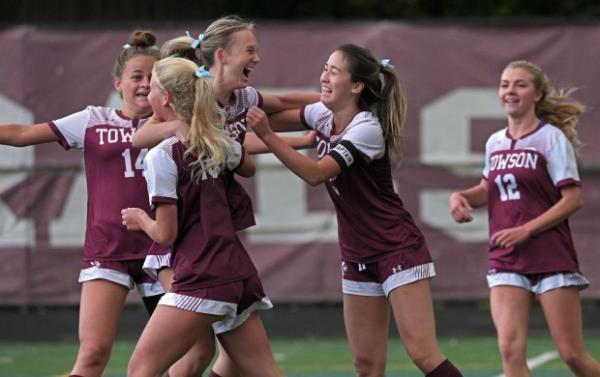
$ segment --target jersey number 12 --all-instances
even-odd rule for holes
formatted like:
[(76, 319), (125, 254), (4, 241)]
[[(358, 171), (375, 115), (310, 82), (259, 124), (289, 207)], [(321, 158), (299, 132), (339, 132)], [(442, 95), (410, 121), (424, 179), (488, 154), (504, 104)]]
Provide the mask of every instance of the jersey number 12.
[(503, 175), (497, 175), (494, 181), (496, 184), (500, 193), (500, 201), (515, 200), (520, 200), (520, 193), (517, 187), (517, 183), (516, 179), (512, 173), (508, 173)]

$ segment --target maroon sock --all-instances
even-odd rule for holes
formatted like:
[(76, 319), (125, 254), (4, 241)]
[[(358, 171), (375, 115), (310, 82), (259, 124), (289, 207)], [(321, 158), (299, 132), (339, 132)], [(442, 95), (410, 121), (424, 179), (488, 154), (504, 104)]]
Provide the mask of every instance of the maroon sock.
[(433, 370), (428, 373), (425, 377), (461, 377), (463, 376), (459, 370), (447, 359), (439, 365)]
[(84, 376), (72, 374), (67, 377), (82, 377)]
[(221, 377), (220, 375), (216, 373), (212, 370), (211, 370), (208, 376), (209, 377)]

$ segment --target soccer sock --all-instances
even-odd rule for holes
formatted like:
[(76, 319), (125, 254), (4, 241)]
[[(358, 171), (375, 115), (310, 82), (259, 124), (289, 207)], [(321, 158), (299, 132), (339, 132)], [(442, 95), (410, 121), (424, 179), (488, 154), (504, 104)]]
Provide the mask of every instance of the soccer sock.
[(84, 377), (80, 375), (71, 374), (73, 375), (69, 375), (68, 377)]
[(433, 370), (424, 377), (461, 377), (463, 376), (459, 370), (447, 359), (439, 365)]
[(212, 370), (211, 370), (208, 376), (209, 377), (222, 377), (216, 373)]

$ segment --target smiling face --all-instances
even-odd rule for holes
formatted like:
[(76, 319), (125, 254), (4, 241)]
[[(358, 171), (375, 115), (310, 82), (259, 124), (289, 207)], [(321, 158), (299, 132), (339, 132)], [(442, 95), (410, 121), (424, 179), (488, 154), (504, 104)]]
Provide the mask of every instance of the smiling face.
[(125, 115), (132, 118), (141, 118), (149, 115), (152, 111), (150, 104), (147, 97), (150, 91), (150, 84), (152, 68), (156, 58), (152, 56), (144, 55), (136, 55), (128, 60), (125, 64), (121, 77), (114, 77), (114, 87), (121, 95), (123, 99), (123, 106), (122, 110)]
[(150, 83), (150, 91), (148, 96), (148, 100), (152, 108), (153, 114), (157, 121), (164, 122), (172, 119), (173, 112), (169, 105), (169, 99), (167, 91), (161, 91), (158, 85), (153, 78)]
[(320, 99), (329, 109), (333, 111), (341, 109), (347, 106), (357, 105), (358, 101), (358, 97), (364, 86), (362, 83), (353, 83), (347, 59), (341, 51), (334, 51), (330, 56), (324, 68), (320, 78), (321, 88), (321, 95)]
[(226, 49), (222, 50), (223, 74), (229, 86), (233, 89), (243, 88), (248, 86), (249, 76), (256, 65), (260, 62), (260, 58), (258, 54), (258, 43), (253, 32), (249, 30), (241, 30), (232, 34), (231, 41)]
[(507, 67), (502, 73), (499, 91), (499, 97), (502, 106), (508, 116), (514, 118), (521, 118), (528, 114), (535, 113), (535, 104), (540, 101), (542, 94), (536, 88), (533, 81), (533, 75), (526, 69), (518, 67)]

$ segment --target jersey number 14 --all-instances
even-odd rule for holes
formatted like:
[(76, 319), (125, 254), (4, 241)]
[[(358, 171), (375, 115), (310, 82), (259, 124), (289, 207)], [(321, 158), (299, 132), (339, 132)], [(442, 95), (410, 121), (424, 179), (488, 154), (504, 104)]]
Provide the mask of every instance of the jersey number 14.
[(144, 173), (144, 159), (146, 154), (148, 150), (147, 148), (141, 149), (135, 161), (135, 165), (132, 165), (131, 149), (127, 148), (121, 153), (124, 159), (125, 168), (124, 173), (124, 177), (130, 178), (135, 176), (135, 172), (134, 168), (142, 171), (142, 176)]

